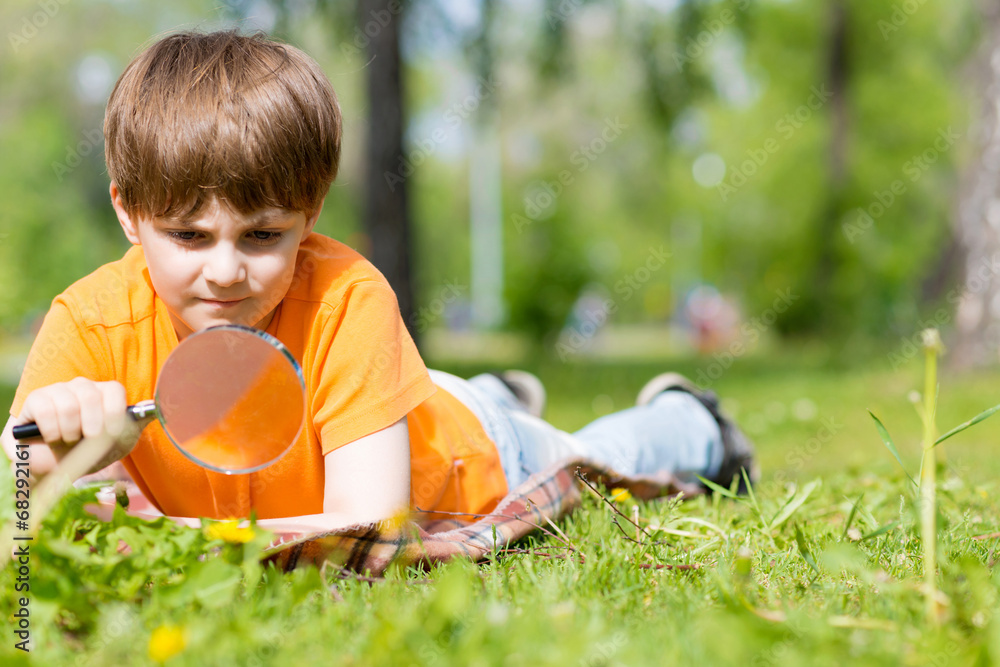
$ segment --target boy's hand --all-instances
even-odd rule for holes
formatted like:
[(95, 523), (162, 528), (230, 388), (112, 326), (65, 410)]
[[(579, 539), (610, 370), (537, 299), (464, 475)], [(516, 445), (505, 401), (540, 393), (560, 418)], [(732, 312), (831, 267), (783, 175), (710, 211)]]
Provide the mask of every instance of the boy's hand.
[(28, 395), (17, 418), (12, 419), (4, 433), (3, 447), (9, 458), (14, 454), (14, 442), (10, 430), (17, 425), (36, 422), (45, 446), (34, 445), (32, 472), (37, 475), (49, 472), (68, 450), (70, 446), (85, 438), (106, 434), (112, 437), (116, 444), (98, 467), (103, 467), (125, 456), (134, 448), (140, 432), (126, 415), (127, 401), (124, 386), (117, 381), (97, 382), (79, 377), (68, 382), (55, 384), (40, 388)]
[(122, 384), (116, 381), (98, 382), (79, 377), (68, 382), (55, 384), (40, 388), (29, 394), (17, 419), (17, 424), (36, 423), (44, 441), (49, 445), (58, 444), (71, 445), (86, 437), (93, 437), (105, 432), (117, 439), (125, 430), (127, 402), (125, 390)]

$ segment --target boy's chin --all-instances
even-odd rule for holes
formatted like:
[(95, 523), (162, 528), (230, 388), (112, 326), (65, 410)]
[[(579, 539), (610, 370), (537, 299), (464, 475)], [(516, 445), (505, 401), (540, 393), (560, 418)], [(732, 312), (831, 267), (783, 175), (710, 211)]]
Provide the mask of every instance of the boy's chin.
[(217, 326), (232, 325), (239, 325), (264, 330), (270, 322), (273, 311), (262, 318), (253, 316), (215, 317), (180, 318), (175, 316), (171, 316), (178, 338), (181, 339), (193, 333)]

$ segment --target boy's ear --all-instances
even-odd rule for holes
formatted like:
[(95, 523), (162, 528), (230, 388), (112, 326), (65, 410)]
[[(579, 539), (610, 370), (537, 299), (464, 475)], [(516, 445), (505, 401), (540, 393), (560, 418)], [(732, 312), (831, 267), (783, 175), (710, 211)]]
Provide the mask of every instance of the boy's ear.
[(113, 180), (110, 185), (110, 191), (111, 201), (117, 217), (126, 237), (134, 245), (141, 245), (141, 241), (138, 232), (138, 228), (137, 221), (132, 218), (126, 211), (116, 184)]

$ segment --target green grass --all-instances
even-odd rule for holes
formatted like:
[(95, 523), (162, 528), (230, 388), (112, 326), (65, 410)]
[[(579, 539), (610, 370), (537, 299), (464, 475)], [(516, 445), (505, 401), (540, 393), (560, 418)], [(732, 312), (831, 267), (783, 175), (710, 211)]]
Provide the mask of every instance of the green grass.
[[(756, 440), (765, 474), (753, 499), (700, 498), (680, 503), (659, 501), (639, 504), (641, 523), (691, 533), (685, 536), (657, 533), (639, 545), (622, 535), (608, 506), (587, 495), (582, 509), (559, 525), (572, 546), (567, 558), (503, 552), (482, 565), (460, 562), (428, 572), (397, 571), (375, 585), (306, 569), (286, 576), (254, 567), (254, 545), (223, 547), (220, 557), (199, 562), (197, 555), (214, 546), (201, 533), (157, 524), (89, 525), (73, 502), (63, 503), (34, 548), (31, 597), (33, 661), (38, 664), (152, 664), (146, 652), (152, 630), (165, 624), (183, 627), (186, 648), (166, 664), (281, 664), (291, 659), (334, 665), (572, 665), (745, 664), (749, 665), (858, 664), (991, 664), (1000, 654), (1000, 576), (993, 574), (998, 539), (972, 539), (1000, 530), (996, 491), (1000, 461), (993, 453), (1000, 434), (1000, 419), (989, 420), (944, 443), (938, 495), (939, 587), (946, 597), (946, 621), (937, 629), (924, 622), (919, 538), (912, 486), (879, 439), (866, 409), (876, 412), (893, 435), (911, 475), (916, 476), (920, 453), (920, 424), (906, 393), (921, 386), (919, 359), (894, 372), (879, 359), (855, 368), (840, 368), (807, 353), (738, 360), (714, 385)], [(550, 392), (549, 420), (571, 431), (607, 411), (629, 406), (646, 378), (664, 369), (646, 364), (568, 365), (551, 362), (535, 366)], [(942, 376), (937, 422), (942, 432), (1000, 401), (1000, 371)], [(10, 567), (0, 575), (5, 614), (13, 610), (14, 575)], [(563, 544), (539, 534), (518, 547), (534, 551)], [(144, 546), (127, 557), (114, 553), (119, 537)], [(673, 368), (694, 376), (705, 361), (679, 361)], [(640, 568), (663, 563), (699, 565), (691, 570)], [(486, 369), (467, 365), (442, 367), (463, 376)], [(10, 633), (0, 648), (0, 661), (14, 655)], [(69, 541), (76, 528), (87, 528), (87, 542)], [(617, 505), (630, 516), (632, 501)]]

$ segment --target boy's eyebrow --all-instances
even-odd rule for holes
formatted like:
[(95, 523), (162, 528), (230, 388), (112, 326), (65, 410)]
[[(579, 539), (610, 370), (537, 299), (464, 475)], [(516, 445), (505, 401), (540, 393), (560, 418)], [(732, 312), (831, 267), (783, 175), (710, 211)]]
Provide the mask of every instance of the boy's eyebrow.
[(286, 209), (267, 209), (254, 214), (249, 217), (249, 222), (248, 227), (259, 227), (280, 222), (296, 213)]
[[(272, 210), (266, 210), (252, 215), (243, 227), (246, 229), (251, 229), (269, 226), (281, 222), (286, 218), (295, 212), (282, 209), (274, 209)], [(188, 218), (178, 218), (170, 221), (171, 223), (183, 228), (192, 229), (196, 227), (194, 219)]]

